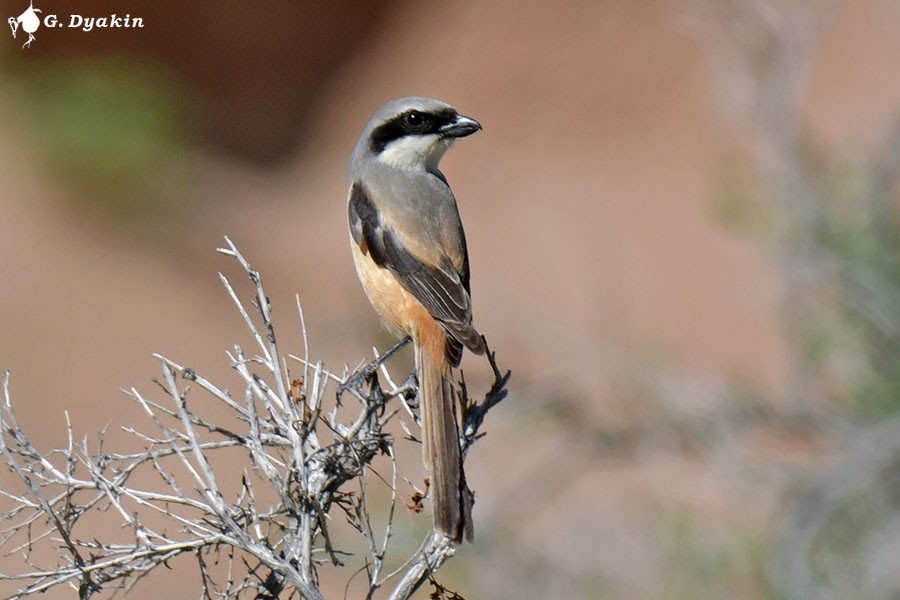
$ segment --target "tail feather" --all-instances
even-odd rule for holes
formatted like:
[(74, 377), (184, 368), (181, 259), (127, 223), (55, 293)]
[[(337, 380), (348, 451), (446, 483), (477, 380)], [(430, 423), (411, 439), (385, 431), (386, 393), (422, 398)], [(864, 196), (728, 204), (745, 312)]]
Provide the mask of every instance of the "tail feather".
[(423, 459), (425, 465), (431, 474), (431, 489), (435, 528), (441, 533), (458, 541), (465, 539), (471, 542), (473, 538), (473, 528), (471, 515), (472, 495), (466, 484), (462, 464), (457, 421), (457, 406), (456, 391), (450, 367), (442, 352), (435, 356), (417, 343), (415, 347), (415, 359), (422, 401)]

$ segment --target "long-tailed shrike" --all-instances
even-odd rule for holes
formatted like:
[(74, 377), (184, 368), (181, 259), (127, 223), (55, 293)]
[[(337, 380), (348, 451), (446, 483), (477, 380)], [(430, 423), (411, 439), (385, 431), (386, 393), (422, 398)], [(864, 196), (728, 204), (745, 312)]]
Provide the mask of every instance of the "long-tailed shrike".
[(477, 354), (485, 353), (485, 341), (473, 326), (466, 243), (456, 201), (444, 175), (437, 168), (441, 158), (455, 140), (482, 129), (477, 120), (461, 115), (447, 103), (428, 98), (410, 97), (393, 100), (377, 110), (363, 130), (349, 163), (349, 218), (352, 252), (358, 275), (368, 298), (388, 330), (398, 337), (412, 337), (420, 393), (424, 465), (430, 471), (435, 529), (456, 540), (473, 538), (471, 514), (472, 495), (465, 482), (460, 450), (458, 416), (460, 412), (452, 369), (459, 366), (464, 346)]

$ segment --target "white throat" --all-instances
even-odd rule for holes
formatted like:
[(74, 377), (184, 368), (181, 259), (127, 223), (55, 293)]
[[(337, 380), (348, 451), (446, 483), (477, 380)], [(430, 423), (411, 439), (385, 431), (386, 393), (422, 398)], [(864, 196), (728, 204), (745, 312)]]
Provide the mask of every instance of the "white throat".
[(434, 133), (430, 135), (413, 135), (400, 138), (389, 143), (377, 157), (377, 161), (396, 168), (432, 170), (437, 168), (439, 161), (452, 144), (453, 138), (443, 138)]

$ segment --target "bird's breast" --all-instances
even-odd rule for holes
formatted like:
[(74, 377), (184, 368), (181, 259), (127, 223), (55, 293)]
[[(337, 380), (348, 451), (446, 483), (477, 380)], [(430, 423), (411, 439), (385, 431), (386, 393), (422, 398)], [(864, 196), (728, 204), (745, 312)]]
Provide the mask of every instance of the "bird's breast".
[(379, 266), (351, 239), (352, 253), (359, 279), (371, 304), (390, 333), (399, 338), (409, 335), (416, 339), (425, 327), (429, 330), (438, 328), (436, 321), (415, 297), (403, 287), (389, 270)]

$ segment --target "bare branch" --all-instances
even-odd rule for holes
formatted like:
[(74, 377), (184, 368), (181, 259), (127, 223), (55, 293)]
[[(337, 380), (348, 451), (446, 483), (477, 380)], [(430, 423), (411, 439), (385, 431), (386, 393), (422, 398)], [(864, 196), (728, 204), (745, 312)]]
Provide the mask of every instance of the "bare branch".
[[(67, 414), (65, 447), (43, 453), (32, 444), (16, 419), (11, 398), (9, 372), (4, 379), (4, 402), (0, 409), (0, 450), (7, 468), (19, 483), (0, 491), (5, 512), (0, 512), (0, 581), (16, 581), (22, 586), (12, 597), (23, 598), (61, 586), (75, 588), (82, 600), (108, 589), (130, 590), (149, 574), (178, 556), (189, 556), (200, 577), (200, 598), (234, 598), (248, 590), (260, 598), (278, 598), (283, 592), (306, 599), (322, 599), (317, 570), (330, 563), (333, 568), (360, 568), (368, 573), (367, 598), (396, 580), (390, 599), (407, 598), (457, 550), (453, 541), (431, 532), (419, 550), (392, 571), (388, 569), (398, 498), (398, 473), (391, 424), (400, 409), (387, 406), (398, 395), (415, 419), (410, 383), (396, 385), (384, 363), (405, 341), (350, 376), (339, 377), (311, 359), (303, 311), (297, 298), (303, 357), (279, 350), (270, 304), (261, 277), (228, 238), (221, 252), (238, 260), (253, 285), (252, 311), (226, 277), (219, 276), (259, 349), (252, 358), (238, 345), (227, 356), (244, 393), (236, 392), (159, 353), (162, 398), (155, 399), (132, 388), (125, 393), (140, 407), (148, 422), (123, 426), (133, 445), (125, 451), (104, 450), (104, 431), (97, 433), (95, 449), (75, 437)], [(492, 352), (489, 357), (497, 380), (481, 405), (470, 402), (462, 443), (466, 449), (476, 440), (486, 412), (504, 397), (509, 374), (501, 376)], [(81, 518), (99, 510), (114, 516), (120, 526), (118, 533), (100, 535)], [(374, 483), (383, 483), (390, 501), (384, 517), (372, 514)], [(348, 538), (347, 527), (335, 527), (335, 515), (345, 514), (358, 539)], [(381, 457), (390, 465), (391, 477), (383, 478), (372, 463)], [(290, 380), (287, 357), (302, 364), (302, 376)], [(215, 422), (203, 414), (214, 404), (228, 413)], [(389, 383), (386, 390), (380, 386), (378, 372)], [(215, 470), (225, 460), (228, 470)], [(325, 402), (330, 389), (334, 403)]]

